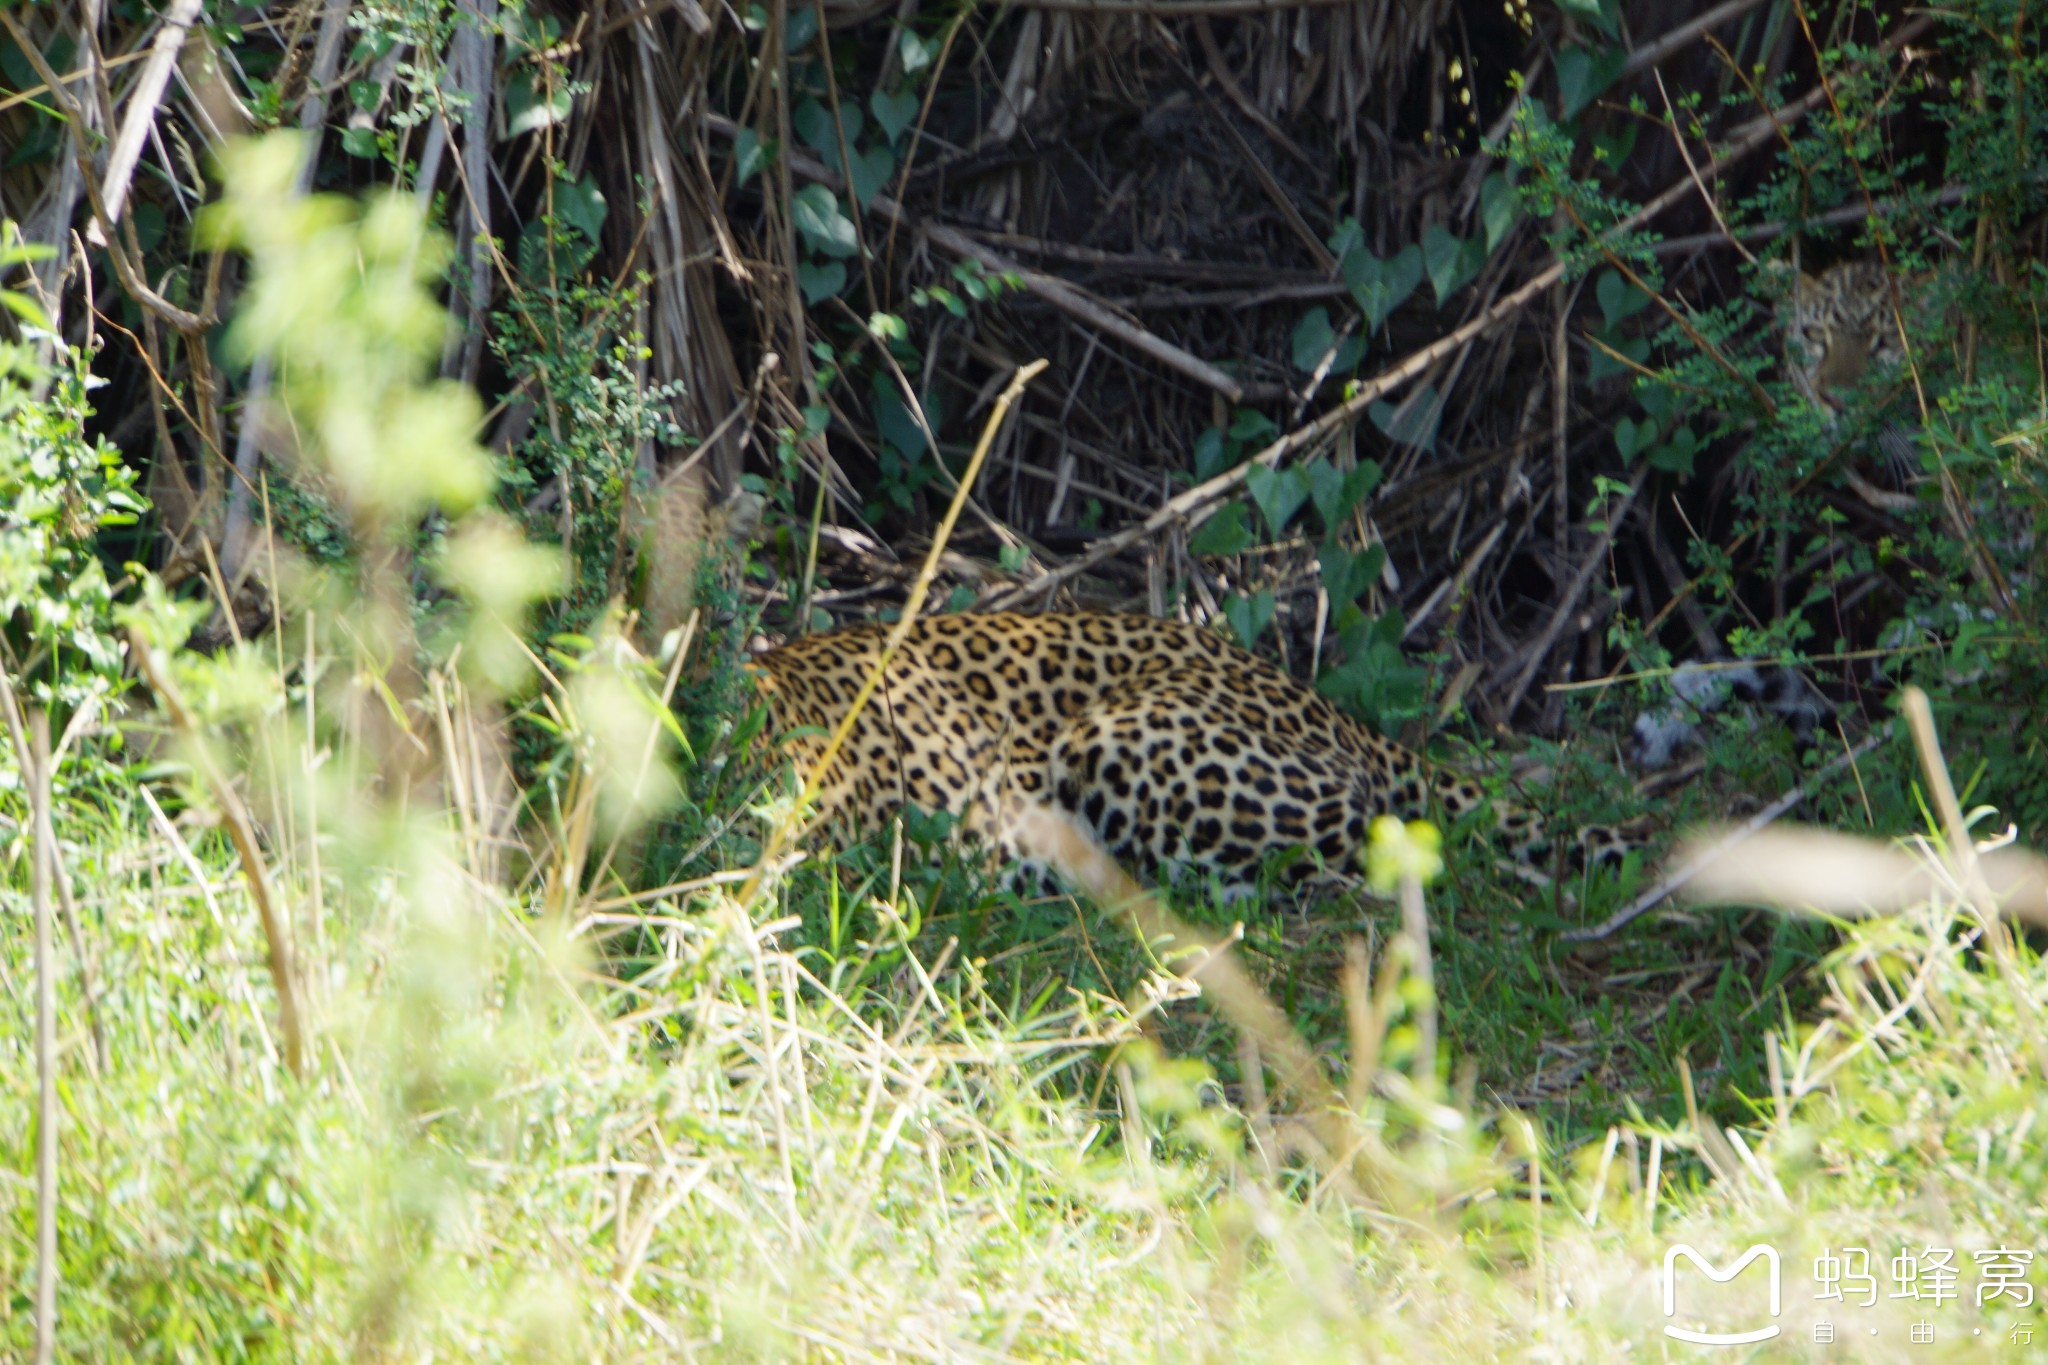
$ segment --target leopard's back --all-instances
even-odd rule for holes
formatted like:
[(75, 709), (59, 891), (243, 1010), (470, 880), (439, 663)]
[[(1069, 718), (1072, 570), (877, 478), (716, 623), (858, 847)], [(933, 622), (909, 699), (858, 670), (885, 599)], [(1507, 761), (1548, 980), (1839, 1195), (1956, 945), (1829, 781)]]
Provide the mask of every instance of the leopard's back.
[[(1483, 794), (1469, 782), (1430, 780), (1418, 756), (1371, 731), (1285, 671), (1206, 630), (1183, 622), (1106, 612), (932, 616), (915, 622), (822, 784), (819, 801), (828, 814), (857, 832), (880, 828), (906, 804), (955, 815), (966, 830), (1000, 846), (1023, 805), (1042, 802), (1076, 816), (1118, 857), (1158, 873), (1190, 869), (1244, 882), (1276, 850), (1307, 847), (1333, 866), (1350, 861), (1376, 814), (1422, 815), (1434, 797), (1455, 817), (1480, 804)], [(788, 742), (801, 769), (817, 761), (829, 730), (843, 718), (884, 645), (885, 627), (855, 626), (795, 641), (757, 660), (778, 731), (804, 731)], [(1518, 844), (1537, 837), (1533, 817), (1506, 811), (1502, 821)]]

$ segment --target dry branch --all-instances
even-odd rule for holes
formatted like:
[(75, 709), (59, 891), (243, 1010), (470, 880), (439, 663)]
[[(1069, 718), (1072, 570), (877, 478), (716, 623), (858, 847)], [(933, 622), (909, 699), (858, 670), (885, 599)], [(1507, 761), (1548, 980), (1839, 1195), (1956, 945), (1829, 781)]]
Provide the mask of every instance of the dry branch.
[[(70, 126), (71, 153), (81, 173), (81, 184), (99, 224), (109, 222), (87, 147), (85, 131), (90, 125), (86, 113), (69, 94), (64, 81), (48, 63), (36, 42), (20, 27), (9, 10), (0, 7), (0, 23), (45, 84)], [(218, 319), (179, 308), (147, 284), (136, 261), (132, 260), (119, 242), (110, 236), (105, 248), (107, 256), (128, 295), (183, 334), (194, 337), (214, 326)]]
[[(972, 259), (990, 271), (1017, 276), (1026, 290), (1087, 325), (1119, 339), (1157, 362), (1239, 402), (1246, 396), (1241, 381), (1119, 315), (1069, 283), (1031, 269), (982, 244), (962, 232), (942, 224), (919, 224), (914, 216), (889, 196), (876, 194), (865, 210), (899, 226), (919, 228), (929, 241), (954, 254)], [(845, 179), (808, 156), (794, 151), (785, 154), (789, 171), (843, 194)], [(726, 138), (736, 137), (740, 125), (716, 114), (706, 116), (706, 127)]]
[(1630, 53), (1622, 69), (1623, 78), (1650, 68), (1718, 26), (1759, 7), (1765, 0), (1727, 0), (1727, 2), (1668, 32)]
[(1513, 714), (1591, 583), (1593, 575), (1606, 558), (1616, 532), (1632, 508), (1648, 473), (1648, 466), (1639, 471), (1619, 505), (1604, 512), (1604, 528), (1583, 557), (1570, 583), (1557, 602), (1549, 620), (1537, 638), (1527, 649), (1525, 661), (1510, 690), (1502, 709), (1504, 714)]
[(118, 225), (144, 141), (152, 127), (175, 61), (186, 36), (202, 9), (202, 0), (178, 0), (166, 17), (150, 52), (148, 62), (130, 96), (126, 115), (109, 157), (102, 194), (106, 218), (92, 223), (87, 240), (103, 246), (109, 233)]

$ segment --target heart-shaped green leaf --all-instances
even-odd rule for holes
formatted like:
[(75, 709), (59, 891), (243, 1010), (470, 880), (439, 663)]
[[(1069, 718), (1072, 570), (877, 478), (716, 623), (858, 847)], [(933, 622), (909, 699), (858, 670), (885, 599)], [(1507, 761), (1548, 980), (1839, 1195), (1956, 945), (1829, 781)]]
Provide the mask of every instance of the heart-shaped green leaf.
[(1368, 459), (1347, 471), (1341, 471), (1326, 460), (1320, 459), (1305, 467), (1313, 502), (1325, 528), (1333, 531), (1375, 488), (1381, 476), (1380, 465)]
[(1226, 556), (1240, 553), (1254, 543), (1252, 534), (1244, 525), (1244, 505), (1234, 502), (1221, 507), (1190, 537), (1188, 548), (1190, 553), (1203, 556)]
[(847, 269), (840, 261), (829, 261), (819, 264), (800, 260), (798, 267), (798, 281), (800, 290), (807, 305), (814, 305), (827, 298), (836, 296), (847, 282)]
[(1277, 470), (1255, 465), (1247, 471), (1245, 481), (1247, 490), (1258, 507), (1272, 534), (1278, 537), (1309, 495), (1308, 478), (1298, 466)]
[(506, 84), (504, 99), (505, 121), (508, 134), (516, 136), (566, 121), (572, 110), (572, 95), (563, 85), (545, 86), (536, 84), (530, 72), (521, 71), (513, 75)]
[[(800, 140), (819, 154), (830, 165), (837, 169), (841, 160), (840, 136), (829, 109), (818, 99), (811, 97), (800, 102), (791, 113), (791, 123)], [(850, 148), (855, 147), (866, 120), (857, 105), (841, 105), (846, 145)]]
[(1386, 553), (1383, 545), (1375, 544), (1361, 552), (1353, 553), (1333, 541), (1323, 545), (1319, 551), (1321, 577), (1333, 607), (1340, 607), (1358, 601), (1380, 576), (1386, 563)]
[(1513, 226), (1521, 214), (1521, 205), (1512, 184), (1503, 172), (1494, 172), (1486, 177), (1481, 186), (1480, 195), (1480, 208), (1487, 250), (1489, 254)]
[(791, 125), (800, 142), (827, 159), (829, 164), (837, 164), (839, 151), (836, 128), (824, 103), (813, 96), (799, 102), (791, 111)]
[(1406, 301), (1423, 279), (1425, 271), (1421, 253), (1416, 245), (1410, 244), (1386, 260), (1383, 279), (1394, 300), (1387, 311)]
[(743, 185), (771, 162), (777, 144), (772, 140), (764, 143), (753, 128), (742, 128), (734, 141), (734, 170), (737, 184)]
[(1340, 338), (1329, 322), (1328, 309), (1317, 305), (1298, 323), (1292, 335), (1292, 358), (1297, 368), (1307, 374), (1315, 374), (1319, 368), (1326, 374), (1346, 375), (1356, 367), (1364, 352), (1363, 342), (1357, 337), (1349, 335)]
[(798, 230), (813, 250), (827, 256), (842, 258), (852, 256), (858, 251), (858, 240), (853, 223), (844, 213), (836, 196), (823, 185), (811, 184), (798, 191), (792, 198), (792, 219)]
[(1346, 510), (1342, 505), (1343, 471), (1339, 470), (1325, 458), (1320, 457), (1302, 467), (1308, 483), (1311, 498), (1326, 529), (1333, 527)]
[(1614, 36), (1618, 29), (1619, 6), (1618, 0), (1558, 0), (1559, 8), (1574, 17), (1591, 24), (1610, 37)]
[(899, 35), (898, 46), (903, 68), (906, 75), (914, 75), (932, 62), (936, 55), (938, 45), (923, 38), (905, 28)]
[(896, 158), (888, 146), (880, 145), (852, 155), (852, 184), (856, 201), (862, 208), (866, 208), (885, 185), (896, 168)]
[(1614, 438), (1617, 449), (1625, 461), (1632, 461), (1643, 451), (1651, 446), (1658, 438), (1658, 424), (1652, 419), (1639, 420), (1625, 417), (1615, 423)]
[(868, 108), (891, 143), (896, 142), (915, 119), (921, 105), (916, 93), (906, 90), (890, 94), (878, 90), (869, 97)]
[(818, 31), (818, 14), (815, 7), (807, 5), (802, 8), (790, 11), (786, 19), (784, 41), (784, 52), (791, 54), (797, 53), (814, 42)]
[(1620, 48), (1604, 48), (1596, 53), (1577, 46), (1564, 48), (1555, 59), (1563, 120), (1569, 120), (1611, 86), (1620, 77), (1628, 56)]
[(1681, 399), (1677, 390), (1667, 383), (1647, 380), (1638, 382), (1635, 396), (1645, 412), (1660, 422), (1670, 420), (1677, 416), (1681, 405)]
[(1609, 354), (1609, 350), (1640, 365), (1647, 360), (1651, 347), (1648, 339), (1641, 337), (1625, 337), (1604, 328), (1596, 337), (1604, 346), (1596, 345), (1591, 348), (1587, 378), (1589, 382), (1595, 382), (1614, 374), (1627, 372), (1632, 368)]
[(1271, 622), (1275, 613), (1275, 597), (1271, 591), (1262, 591), (1250, 599), (1234, 594), (1223, 602), (1223, 614), (1241, 643), (1248, 647), (1252, 645)]
[(1291, 336), (1292, 361), (1296, 369), (1304, 373), (1313, 373), (1336, 344), (1336, 334), (1331, 325), (1327, 308), (1319, 305), (1307, 312), (1296, 325)]
[(1648, 460), (1652, 467), (1684, 477), (1691, 477), (1695, 459), (1703, 444), (1689, 426), (1679, 426), (1665, 442), (1651, 451)]
[(566, 223), (580, 232), (591, 242), (598, 242), (607, 211), (605, 197), (587, 173), (582, 179), (574, 181), (557, 181), (554, 190), (555, 213)]
[(1650, 296), (1627, 280), (1620, 272), (1611, 269), (1602, 272), (1595, 285), (1595, 293), (1606, 323), (1611, 326), (1639, 312), (1651, 303)]
[(909, 406), (890, 375), (877, 371), (870, 376), (871, 407), (878, 432), (885, 441), (914, 462), (924, 459), (930, 447), (924, 427)]
[(1361, 246), (1343, 258), (1342, 271), (1347, 288), (1367, 318), (1369, 331), (1376, 331), (1388, 315), (1411, 295), (1423, 277), (1424, 267), (1421, 251), (1412, 244), (1394, 256), (1383, 261)]
[(1241, 444), (1264, 443), (1279, 433), (1277, 425), (1263, 413), (1251, 408), (1240, 408), (1234, 414), (1228, 432), (1230, 439)]
[(1422, 245), (1424, 263), (1439, 305), (1471, 279), (1484, 264), (1485, 248), (1477, 241), (1465, 242), (1440, 225), (1433, 225), (1425, 233)]

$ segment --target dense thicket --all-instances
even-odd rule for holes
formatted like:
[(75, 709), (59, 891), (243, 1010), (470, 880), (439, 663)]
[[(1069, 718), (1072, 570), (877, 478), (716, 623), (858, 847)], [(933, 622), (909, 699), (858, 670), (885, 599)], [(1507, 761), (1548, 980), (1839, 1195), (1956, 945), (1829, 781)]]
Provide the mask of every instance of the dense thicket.
[[(694, 460), (720, 495), (750, 485), (770, 498), (769, 553), (747, 589), (780, 630), (886, 605), (1011, 368), (1050, 358), (982, 478), (947, 566), (955, 604), (1082, 602), (1224, 616), (1379, 721), (1420, 714), (1445, 689), (1492, 720), (1556, 731), (1571, 693), (1544, 685), (1653, 671), (1673, 656), (1852, 656), (1816, 667), (1831, 697), (1858, 703), (1961, 634), (1963, 679), (2010, 667), (1974, 636), (2031, 635), (2032, 451), (2032, 419), (2044, 88), (2035, 23), (2023, 6), (1987, 3), (1932, 17), (1889, 4), (1303, 3), (1034, 0), (1022, 5), (334, 4), (41, 6), (6, 15), (0, 211), (59, 250), (36, 271), (64, 336), (98, 339), (101, 421), (153, 495), (159, 515), (114, 552), (242, 592), (263, 524), (319, 556), (348, 543), (317, 486), (291, 476), (290, 437), (259, 420), (271, 367), (222, 365), (212, 342), (241, 290), (240, 265), (194, 230), (220, 139), (274, 124), (317, 129), (306, 185), (398, 188), (428, 202), (458, 236), (444, 371), (483, 388), (489, 438), (533, 534), (570, 544), (579, 578), (548, 624), (581, 627), (607, 598), (638, 593), (639, 490)], [(1790, 386), (1772, 310), (1791, 274), (1872, 259), (1905, 282), (1913, 374), (1829, 425)], [(1907, 448), (1890, 482), (1873, 473), (1875, 432)], [(86, 231), (98, 210), (119, 218), (111, 244)]]

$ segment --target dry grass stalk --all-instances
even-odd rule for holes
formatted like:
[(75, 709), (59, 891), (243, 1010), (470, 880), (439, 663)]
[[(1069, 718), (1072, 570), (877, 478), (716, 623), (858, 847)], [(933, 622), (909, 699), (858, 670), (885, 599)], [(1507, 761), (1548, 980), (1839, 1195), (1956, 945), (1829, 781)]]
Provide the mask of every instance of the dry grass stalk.
[(264, 932), (270, 976), (278, 997), (279, 1034), (286, 1066), (294, 1077), (303, 1078), (306, 1062), (301, 1006), (288, 931), (276, 898), (252, 816), (232, 778), (217, 764), (197, 721), (146, 635), (138, 629), (130, 637), (137, 666), (159, 698), (175, 729), (187, 743), (199, 775), (219, 805)]
[(797, 821), (815, 800), (826, 773), (851, 734), (860, 712), (877, 692), (888, 665), (906, 637), (929, 592), (948, 540), (1006, 414), (1031, 380), (1044, 371), (1047, 362), (1039, 359), (1019, 368), (993, 406), (981, 436), (938, 527), (920, 572), (910, 587), (900, 618), (888, 633), (871, 670), (805, 780), (791, 817), (777, 822), (763, 846), (754, 877), (745, 884), (739, 897), (743, 904), (753, 904), (758, 893), (763, 872), (773, 864), (795, 834)]
[[(57, 1248), (57, 1139), (55, 973), (52, 928), (51, 886), (55, 835), (51, 816), (52, 792), (48, 715), (38, 707), (29, 718), (31, 749), (27, 755), (33, 830), (31, 895), (35, 925), (36, 1017), (35, 1047), (38, 1079), (36, 1177), (36, 1218), (35, 1355), (38, 1365), (45, 1365), (54, 1358), (58, 1272)], [(11, 720), (17, 707), (10, 684), (6, 698)]]

